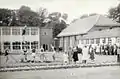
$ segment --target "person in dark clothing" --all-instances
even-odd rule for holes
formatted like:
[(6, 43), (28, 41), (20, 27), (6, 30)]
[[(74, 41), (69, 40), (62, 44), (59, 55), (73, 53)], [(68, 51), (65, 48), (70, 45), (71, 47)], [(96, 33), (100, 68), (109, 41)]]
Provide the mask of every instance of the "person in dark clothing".
[(78, 53), (76, 48), (74, 49), (73, 58), (74, 62), (76, 63), (77, 60), (78, 62)]
[(90, 58), (93, 62), (95, 58), (94, 54), (94, 50), (92, 46), (90, 44), (89, 49)]
[(81, 54), (82, 54), (82, 48), (80, 48), (77, 46), (76, 48), (78, 53)]
[(6, 47), (5, 51), (6, 63), (9, 59), (9, 56), (8, 58), (9, 53), (9, 49), (7, 48)]
[(112, 45), (109, 45), (109, 50), (108, 48), (109, 52), (109, 55), (113, 55), (113, 51), (114, 49)]

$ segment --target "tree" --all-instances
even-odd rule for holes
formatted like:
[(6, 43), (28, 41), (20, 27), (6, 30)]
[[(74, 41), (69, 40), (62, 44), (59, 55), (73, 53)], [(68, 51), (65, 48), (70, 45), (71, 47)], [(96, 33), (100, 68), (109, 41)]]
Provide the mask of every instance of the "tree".
[(21, 6), (21, 8), (17, 11), (18, 21), (19, 19), (19, 24), (17, 25), (24, 25), (37, 26), (41, 24), (40, 22), (40, 18), (38, 14), (30, 9), (29, 7), (25, 6)]
[(67, 14), (63, 14), (63, 15), (59, 12), (54, 12), (50, 14), (49, 15), (49, 19), (51, 20), (48, 26), (51, 25), (53, 29), (53, 37), (55, 38), (61, 31), (67, 27), (67, 25), (65, 21), (67, 20), (68, 15)]
[(120, 3), (117, 7), (111, 8), (109, 11), (109, 15), (108, 13), (109, 18), (113, 18), (111, 19), (115, 20), (120, 23)]
[(0, 9), (0, 25), (2, 26), (10, 24), (9, 23), (10, 18), (12, 14), (11, 15), (12, 10), (8, 9)]

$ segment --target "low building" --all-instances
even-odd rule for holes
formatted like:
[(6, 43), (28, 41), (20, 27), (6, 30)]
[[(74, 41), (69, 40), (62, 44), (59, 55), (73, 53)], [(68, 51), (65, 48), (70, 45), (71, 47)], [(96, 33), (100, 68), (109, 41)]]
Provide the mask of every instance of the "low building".
[[(32, 49), (34, 47), (37, 49), (39, 49), (42, 45), (45, 50), (50, 50), (50, 46), (52, 43), (52, 28), (47, 28), (43, 27), (41, 28), (37, 26), (27, 26), (25, 35), (22, 35), (22, 31), (24, 27), (25, 26), (0, 26), (0, 50), (3, 51), (4, 51), (5, 48), (9, 48), (11, 50), (21, 50), (25, 48), (26, 47), (28, 49)], [(27, 42), (24, 42), (25, 41)]]
[[(76, 21), (75, 22), (70, 24), (70, 26), (69, 26), (65, 29), (58, 35), (59, 41), (59, 47), (63, 47), (65, 52), (66, 51), (67, 51), (69, 47), (73, 47), (79, 45), (94, 44), (100, 44), (104, 43), (106, 44), (110, 43), (111, 42), (113, 44), (118, 44), (120, 43), (119, 39), (120, 41), (120, 23), (118, 23), (104, 16), (100, 15), (92, 15), (94, 16), (90, 16), (86, 18), (80, 19)], [(110, 39), (110, 42), (109, 41)]]

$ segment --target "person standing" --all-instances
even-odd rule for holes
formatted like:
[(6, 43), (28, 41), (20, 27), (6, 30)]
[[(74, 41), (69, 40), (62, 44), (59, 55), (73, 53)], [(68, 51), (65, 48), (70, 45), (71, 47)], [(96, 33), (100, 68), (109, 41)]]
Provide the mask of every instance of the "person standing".
[(9, 59), (9, 56), (8, 58), (9, 53), (9, 49), (7, 48), (6, 47), (5, 51), (6, 63)]
[(36, 62), (35, 61), (36, 49), (34, 47), (32, 50), (32, 59), (33, 57), (32, 62)]
[(94, 50), (91, 44), (89, 47), (89, 50), (90, 58), (93, 62), (95, 58), (94, 55)]
[(114, 55), (117, 55), (117, 46), (118, 45), (114, 44), (113, 49), (114, 49), (113, 52)]
[(23, 62), (27, 61), (27, 49), (25, 47), (23, 50), (24, 59), (21, 61)]
[(67, 64), (68, 62), (68, 53), (66, 52), (64, 53), (63, 54), (63, 58), (64, 64)]
[(117, 49), (117, 62), (120, 63), (120, 45)]
[(72, 61), (73, 51), (71, 47), (69, 47), (68, 54), (69, 65), (71, 62), (72, 64)]
[(96, 50), (95, 53), (101, 55), (100, 49), (100, 45), (99, 44), (96, 46)]
[(82, 53), (83, 51), (82, 62), (83, 63), (87, 63), (88, 57), (89, 57), (88, 52), (88, 47), (86, 46), (84, 46), (83, 49)]
[(74, 51), (73, 56), (73, 58), (75, 65), (78, 60), (78, 53), (76, 48), (77, 47), (73, 48), (73, 53)]

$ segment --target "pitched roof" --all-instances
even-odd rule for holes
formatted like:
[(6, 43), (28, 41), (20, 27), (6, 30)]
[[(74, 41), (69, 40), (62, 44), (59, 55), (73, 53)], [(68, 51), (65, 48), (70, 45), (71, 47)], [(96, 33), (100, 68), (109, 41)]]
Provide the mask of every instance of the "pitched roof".
[(120, 28), (112, 28), (114, 29), (109, 29), (105, 30), (97, 31), (90, 32), (82, 37), (82, 39), (88, 39), (95, 38), (99, 38), (112, 37), (120, 37)]
[(58, 36), (58, 37), (65, 36), (75, 35), (87, 33), (93, 26), (120, 26), (120, 23), (115, 22), (108, 18), (101, 15), (93, 15), (95, 16), (90, 16), (86, 18), (82, 19), (80, 19), (76, 21), (75, 22), (70, 24), (70, 26), (69, 26), (61, 32)]

